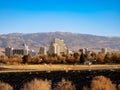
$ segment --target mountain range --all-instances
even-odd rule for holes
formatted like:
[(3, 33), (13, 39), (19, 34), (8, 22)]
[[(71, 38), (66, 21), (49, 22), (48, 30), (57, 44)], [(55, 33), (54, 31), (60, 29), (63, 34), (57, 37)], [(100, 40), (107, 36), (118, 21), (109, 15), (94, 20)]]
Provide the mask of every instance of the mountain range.
[(88, 48), (89, 50), (93, 50), (93, 51), (95, 50), (100, 51), (102, 47), (103, 48), (108, 48), (109, 51), (116, 51), (120, 50), (120, 37), (115, 37), (99, 36), (87, 34), (83, 34), (67, 32), (46, 32), (44, 33), (31, 33), (27, 34), (21, 33), (2, 34), (0, 36), (0, 48), (12, 47), (15, 48), (22, 48), (23, 43), (26, 43), (29, 47), (29, 48), (34, 50), (38, 52), (40, 47), (42, 46), (49, 47), (50, 43), (54, 38), (58, 38), (63, 39), (68, 49), (72, 50), (77, 51), (82, 48)]

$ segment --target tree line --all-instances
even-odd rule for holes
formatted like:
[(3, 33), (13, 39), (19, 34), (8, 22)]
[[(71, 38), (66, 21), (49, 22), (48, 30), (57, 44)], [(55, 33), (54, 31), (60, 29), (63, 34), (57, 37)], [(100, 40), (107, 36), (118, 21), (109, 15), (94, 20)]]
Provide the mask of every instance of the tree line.
[(110, 53), (105, 54), (101, 53), (91, 52), (93, 53), (85, 53), (87, 54), (82, 53), (78, 53), (63, 55), (52, 54), (46, 55), (37, 54), (32, 56), (30, 55), (20, 55), (8, 56), (0, 55), (0, 63), (7, 64), (41, 64), (45, 63), (52, 64), (82, 64), (86, 61), (90, 61), (95, 64), (116, 64), (120, 63), (120, 52)]

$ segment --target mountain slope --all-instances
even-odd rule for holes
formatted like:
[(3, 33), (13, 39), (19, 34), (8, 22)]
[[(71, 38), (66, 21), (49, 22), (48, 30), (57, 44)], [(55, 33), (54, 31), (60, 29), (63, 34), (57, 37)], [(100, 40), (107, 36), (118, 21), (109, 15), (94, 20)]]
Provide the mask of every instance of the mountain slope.
[(30, 49), (34, 49), (34, 50), (38, 51), (40, 46), (44, 46), (49, 47), (50, 43), (53, 39), (54, 38), (58, 38), (63, 39), (67, 47), (71, 50), (79, 50), (81, 48), (88, 48), (90, 50), (100, 50), (102, 48), (108, 48), (108, 50), (120, 50), (120, 37), (109, 37), (99, 36), (84, 34), (79, 34), (67, 32), (50, 32), (46, 33), (38, 33), (26, 34), (18, 33), (6, 34), (0, 35), (0, 47), (3, 48), (10, 46), (11, 47), (17, 48), (21, 48), (23, 43), (25, 42), (29, 47)]

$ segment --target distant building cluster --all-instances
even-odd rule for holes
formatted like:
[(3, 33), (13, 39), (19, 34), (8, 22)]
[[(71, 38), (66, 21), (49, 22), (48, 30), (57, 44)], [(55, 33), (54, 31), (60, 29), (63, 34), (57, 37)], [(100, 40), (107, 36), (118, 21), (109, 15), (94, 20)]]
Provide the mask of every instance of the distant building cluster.
[(21, 49), (17, 48), (13, 48), (9, 47), (5, 48), (5, 55), (8, 56), (12, 56), (16, 54), (23, 55), (28, 55), (29, 51), (29, 49), (27, 45), (25, 44), (23, 44), (23, 48)]
[[(64, 42), (64, 40), (58, 38), (54, 38), (56, 39), (53, 39), (52, 43), (51, 41), (49, 48), (48, 46), (48, 51), (47, 48), (45, 46), (41, 47), (40, 46), (39, 53), (40, 54), (44, 55), (51, 54), (64, 55), (69, 54), (73, 54), (73, 51), (70, 51), (66, 46)], [(5, 48), (5, 55), (8, 56), (12, 56), (16, 54), (22, 55), (26, 55), (30, 54), (31, 55), (35, 55), (35, 54), (34, 50), (31, 50), (30, 52), (30, 50), (26, 44), (23, 44), (23, 48), (13, 48), (9, 47)], [(85, 48), (78, 50), (84, 54), (89, 53), (91, 53), (91, 51), (88, 51), (88, 48)], [(108, 50), (107, 52), (107, 48), (102, 48), (100, 53), (107, 54)]]
[(50, 44), (49, 48), (48, 49), (47, 51), (46, 47), (40, 47), (39, 54), (44, 54), (42, 55), (51, 54), (51, 55), (54, 54), (60, 55), (69, 54), (73, 52), (69, 50), (68, 50), (64, 42), (65, 41), (58, 38), (55, 38)]
[(64, 40), (61, 40), (57, 38), (56, 38), (51, 42), (48, 52), (50, 54), (57, 54), (58, 55), (63, 54), (67, 54), (67, 48), (64, 42)]

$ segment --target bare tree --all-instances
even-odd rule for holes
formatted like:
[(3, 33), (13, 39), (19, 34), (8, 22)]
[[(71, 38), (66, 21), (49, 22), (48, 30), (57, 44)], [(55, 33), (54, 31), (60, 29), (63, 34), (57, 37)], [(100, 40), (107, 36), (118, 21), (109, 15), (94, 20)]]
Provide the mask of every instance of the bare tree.
[(118, 90), (120, 90), (120, 83), (118, 86)]
[(96, 58), (96, 61), (99, 62), (104, 62), (104, 60), (105, 54), (98, 54)]
[(62, 81), (58, 83), (58, 85), (52, 90), (76, 90), (75, 86), (71, 83), (73, 82), (67, 81), (69, 80), (62, 79)]
[(13, 90), (13, 87), (10, 85), (6, 83), (0, 81), (0, 90)]
[(95, 76), (92, 81), (91, 84), (91, 90), (116, 90), (116, 85), (114, 83), (113, 85), (110, 79), (103, 76)]
[(51, 90), (51, 82), (47, 80), (35, 79), (37, 78), (34, 79), (31, 81), (25, 84), (24, 85), (22, 89), (20, 90)]

